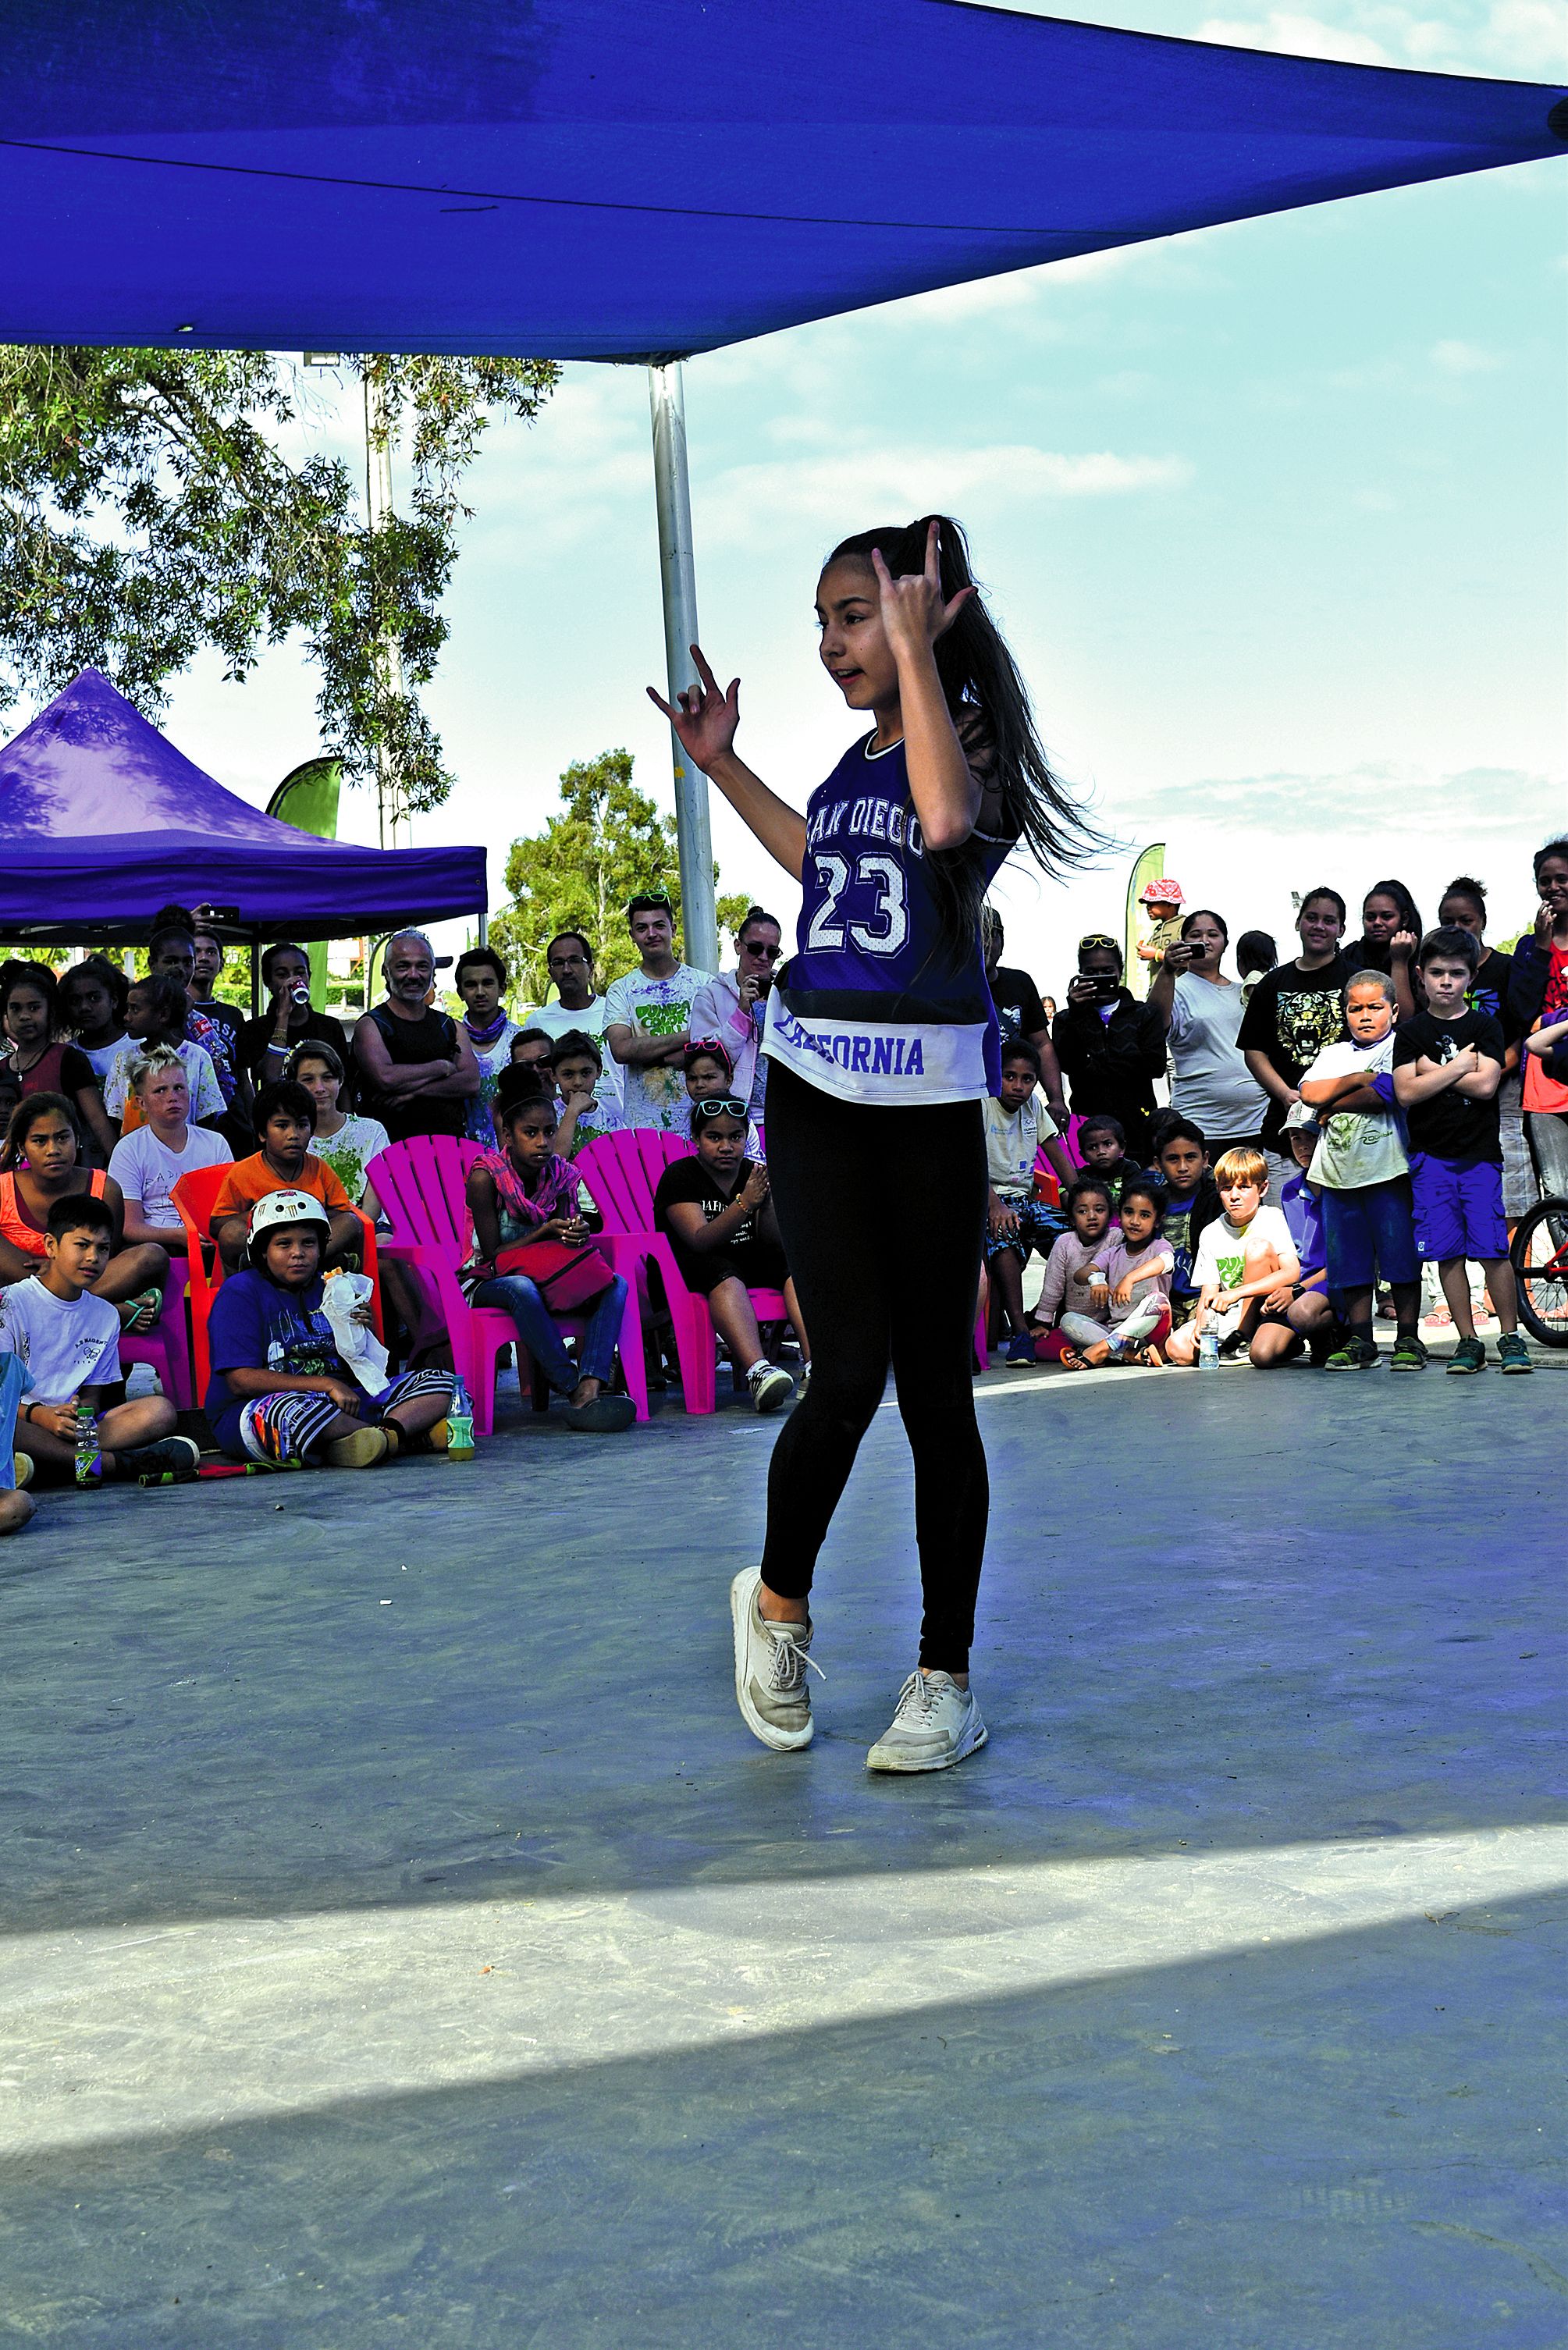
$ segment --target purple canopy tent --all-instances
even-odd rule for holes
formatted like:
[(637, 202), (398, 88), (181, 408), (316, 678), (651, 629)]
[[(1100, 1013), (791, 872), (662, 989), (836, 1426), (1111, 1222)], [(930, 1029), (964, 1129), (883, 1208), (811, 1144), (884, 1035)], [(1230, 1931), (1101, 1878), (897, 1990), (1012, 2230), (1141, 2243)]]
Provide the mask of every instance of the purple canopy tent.
[(97, 671), (84, 671), (0, 753), (0, 935), (16, 941), (130, 943), (144, 940), (151, 919), (164, 905), (202, 903), (236, 910), (222, 929), (254, 940), (285, 935), (301, 941), (386, 932), (411, 920), (428, 921), (481, 912), (486, 905), (485, 852), (478, 847), (382, 850), (314, 837), (245, 804), (179, 751)]
[[(11, 0), (0, 106), (0, 196), (10, 237), (0, 290), (0, 337), (9, 341), (522, 354), (649, 361), (670, 692), (690, 681), (696, 611), (679, 357), (919, 291), (1280, 210), (1564, 153), (1568, 93), (1551, 88), (1251, 52), (937, 0), (867, 0), (849, 20), (831, 0), (321, 0), (306, 14), (278, 0), (232, 0), (221, 12), (163, 0), (117, 9), (79, 0)], [(714, 942), (706, 786), (676, 752), (676, 793), (688, 949), (705, 960)]]

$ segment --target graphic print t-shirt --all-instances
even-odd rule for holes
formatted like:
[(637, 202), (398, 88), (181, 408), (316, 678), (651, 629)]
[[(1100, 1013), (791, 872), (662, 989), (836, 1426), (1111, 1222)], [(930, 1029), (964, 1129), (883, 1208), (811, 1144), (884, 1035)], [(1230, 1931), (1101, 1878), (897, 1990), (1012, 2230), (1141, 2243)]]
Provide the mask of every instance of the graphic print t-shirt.
[(1295, 1248), (1284, 1213), (1278, 1208), (1263, 1204), (1245, 1228), (1238, 1228), (1226, 1214), (1205, 1226), (1199, 1239), (1194, 1271), (1199, 1289), (1212, 1282), (1222, 1288), (1231, 1289), (1248, 1278), (1248, 1264), (1271, 1250), (1282, 1256), (1295, 1256)]
[[(680, 963), (668, 978), (649, 979), (638, 968), (612, 983), (605, 998), (605, 1025), (626, 1025), (644, 1035), (676, 1037), (688, 1029), (691, 1002), (712, 975)], [(683, 1132), (687, 1128), (689, 1102), (683, 1073), (678, 1065), (624, 1065), (622, 1116), (626, 1128)]]
[[(1294, 1088), (1321, 1050), (1345, 1035), (1341, 997), (1351, 970), (1343, 956), (1318, 971), (1303, 972), (1292, 962), (1277, 967), (1259, 981), (1250, 995), (1236, 1040), (1240, 1052), (1261, 1051), (1285, 1083)], [(1285, 1107), (1271, 1098), (1262, 1131), (1265, 1147), (1279, 1149)]]
[[(1469, 1098), (1451, 1087), (1426, 1100), (1407, 1106), (1404, 1111), (1411, 1149), (1449, 1160), (1501, 1162), (1500, 1107), (1497, 1094), (1485, 1100)], [(1426, 1059), (1446, 1066), (1464, 1048), (1472, 1045), (1485, 1056), (1501, 1063), (1505, 1049), (1501, 1021), (1481, 1012), (1469, 1009), (1449, 1023), (1423, 1009), (1397, 1031), (1393, 1061), (1395, 1068)]]
[[(234, 1368), (269, 1369), (299, 1377), (334, 1376), (352, 1382), (352, 1375), (338, 1354), (335, 1336), (323, 1306), (323, 1284), (319, 1277), (303, 1290), (288, 1291), (254, 1268), (245, 1268), (223, 1281), (212, 1305), (209, 1331), (213, 1374), (202, 1407), (221, 1443), (237, 1442), (240, 1401), (233, 1396), (224, 1374)], [(223, 1428), (224, 1416), (233, 1414), (233, 1425)]]
[[(1392, 1100), (1391, 1084), (1384, 1085), (1388, 1106), (1375, 1110), (1318, 1109), (1320, 1133), (1308, 1170), (1311, 1180), (1330, 1190), (1346, 1191), (1390, 1180), (1405, 1174), (1409, 1167), (1401, 1115)], [(1348, 1039), (1325, 1046), (1304, 1075), (1303, 1082), (1358, 1076), (1369, 1086), (1377, 1078), (1390, 1080), (1397, 1032), (1392, 1031), (1369, 1045)]]
[(114, 1305), (87, 1291), (74, 1304), (57, 1298), (36, 1276), (30, 1276), (0, 1291), (0, 1353), (16, 1354), (30, 1373), (33, 1400), (59, 1405), (84, 1386), (109, 1385), (119, 1380), (119, 1320)]
[(1030, 973), (1021, 969), (999, 965), (990, 978), (991, 992), (1004, 1045), (1021, 1035), (1031, 1039), (1050, 1024), (1036, 985)]
[[(655, 1222), (660, 1231), (670, 1232), (668, 1211), (673, 1203), (691, 1203), (701, 1206), (705, 1222), (711, 1222), (731, 1206), (748, 1176), (742, 1166), (733, 1190), (726, 1195), (701, 1159), (695, 1155), (673, 1162), (661, 1176), (655, 1195)], [(742, 1219), (725, 1245), (741, 1248), (757, 1239), (756, 1222), (760, 1210), (752, 1210)]]

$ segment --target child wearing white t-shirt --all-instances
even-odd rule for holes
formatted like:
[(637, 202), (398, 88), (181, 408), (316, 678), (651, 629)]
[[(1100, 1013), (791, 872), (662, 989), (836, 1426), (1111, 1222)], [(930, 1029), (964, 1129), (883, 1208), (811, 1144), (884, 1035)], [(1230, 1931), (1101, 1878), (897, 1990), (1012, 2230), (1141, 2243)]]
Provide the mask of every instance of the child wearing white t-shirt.
[(14, 1440), (16, 1454), (57, 1481), (89, 1485), (106, 1477), (171, 1474), (183, 1480), (196, 1473), (200, 1452), (193, 1440), (175, 1434), (176, 1406), (162, 1395), (110, 1402), (121, 1391), (119, 1357), (120, 1325), (115, 1306), (91, 1292), (108, 1264), (114, 1232), (112, 1214), (103, 1201), (86, 1192), (56, 1199), (47, 1214), (45, 1271), (0, 1291), (0, 1353), (18, 1356), (30, 1378), (30, 1388), (19, 1406)]
[(1189, 1321), (1169, 1336), (1165, 1350), (1170, 1363), (1190, 1367), (1197, 1361), (1199, 1343), (1205, 1329), (1213, 1329), (1222, 1344), (1245, 1341), (1256, 1326), (1266, 1295), (1300, 1279), (1300, 1260), (1282, 1210), (1263, 1204), (1268, 1183), (1267, 1163), (1259, 1150), (1242, 1147), (1221, 1154), (1213, 1172), (1224, 1213), (1205, 1226), (1199, 1237), (1193, 1276), (1199, 1290), (1198, 1305)]
[(1376, 1281), (1384, 1279), (1392, 1290), (1397, 1326), (1390, 1369), (1420, 1370), (1428, 1359), (1418, 1329), (1421, 1260), (1416, 1246), (1406, 1137), (1392, 1083), (1397, 993), (1388, 975), (1371, 970), (1353, 973), (1345, 989), (1345, 1016), (1349, 1040), (1325, 1046), (1298, 1081), (1301, 1099), (1318, 1114), (1319, 1136), (1308, 1173), (1322, 1193), (1328, 1289), (1349, 1332), (1324, 1366), (1330, 1370), (1366, 1369), (1378, 1362), (1372, 1321)]
[(185, 1174), (208, 1166), (232, 1163), (233, 1152), (225, 1138), (213, 1130), (189, 1125), (190, 1092), (186, 1070), (178, 1054), (169, 1047), (155, 1047), (130, 1064), (130, 1087), (141, 1109), (143, 1121), (114, 1146), (108, 1170), (120, 1188), (124, 1201), (123, 1238), (127, 1244), (155, 1243), (174, 1254), (187, 1252), (187, 1236), (172, 1198), (173, 1187)]

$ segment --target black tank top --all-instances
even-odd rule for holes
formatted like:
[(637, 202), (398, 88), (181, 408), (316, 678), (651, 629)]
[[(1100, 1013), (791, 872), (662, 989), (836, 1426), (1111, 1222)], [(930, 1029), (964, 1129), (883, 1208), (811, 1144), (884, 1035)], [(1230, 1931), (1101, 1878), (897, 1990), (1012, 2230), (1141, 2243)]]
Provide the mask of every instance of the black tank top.
[[(380, 1120), (392, 1141), (421, 1135), (462, 1135), (465, 1123), (465, 1102), (459, 1096), (421, 1093), (411, 1096), (391, 1096), (362, 1089), (360, 1107), (365, 1113)], [(367, 1015), (379, 1033), (392, 1064), (400, 1066), (457, 1058), (455, 1023), (450, 1015), (428, 1008), (418, 1021), (405, 1021), (383, 1006), (376, 1006)]]

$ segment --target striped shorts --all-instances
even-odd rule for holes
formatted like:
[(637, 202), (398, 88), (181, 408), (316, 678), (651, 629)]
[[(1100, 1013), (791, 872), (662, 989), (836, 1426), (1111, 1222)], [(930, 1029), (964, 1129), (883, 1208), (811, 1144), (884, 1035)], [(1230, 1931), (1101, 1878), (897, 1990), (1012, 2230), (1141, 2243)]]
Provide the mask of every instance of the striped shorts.
[[(340, 1412), (332, 1397), (321, 1393), (280, 1391), (254, 1399), (244, 1407), (239, 1425), (246, 1454), (259, 1461), (283, 1465), (303, 1461)], [(376, 1398), (363, 1396), (356, 1406), (356, 1417), (364, 1423), (377, 1424), (394, 1405), (436, 1392), (445, 1399), (452, 1394), (453, 1374), (439, 1369), (420, 1369), (403, 1373)]]

